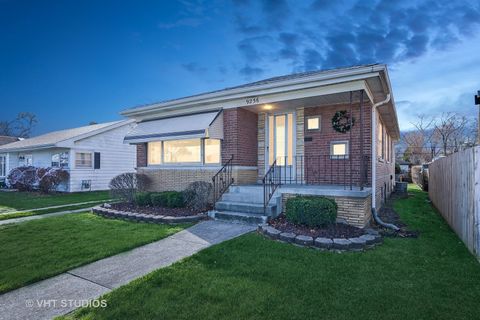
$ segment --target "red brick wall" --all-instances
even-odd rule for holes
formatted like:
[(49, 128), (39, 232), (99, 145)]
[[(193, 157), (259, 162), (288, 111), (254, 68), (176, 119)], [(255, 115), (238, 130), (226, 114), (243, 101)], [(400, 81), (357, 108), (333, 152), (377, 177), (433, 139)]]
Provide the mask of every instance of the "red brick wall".
[(137, 162), (136, 166), (139, 167), (146, 167), (147, 165), (147, 144), (145, 143), (141, 143), (143, 144), (137, 144)]
[(257, 127), (258, 115), (242, 108), (224, 110), (223, 118), (224, 120), (224, 139), (222, 143), (222, 161), (223, 163), (229, 159), (233, 153), (234, 156), (234, 165), (251, 166), (257, 166)]
[[(314, 107), (305, 108), (305, 117), (321, 115), (321, 130), (307, 130), (305, 120), (305, 130), (304, 134), (307, 141), (304, 142), (305, 166), (305, 180), (309, 183), (342, 184), (349, 184), (351, 180), (353, 184), (359, 185), (360, 181), (360, 165), (361, 161), (360, 152), (360, 113), (359, 104), (354, 105), (352, 110), (355, 121), (353, 128), (348, 133), (340, 133), (334, 130), (331, 123), (333, 117), (336, 111), (345, 110), (350, 111), (350, 105), (341, 105)], [(365, 104), (363, 108), (363, 128), (364, 154), (369, 157), (365, 162), (367, 173), (366, 187), (371, 185), (371, 163), (369, 160), (371, 157), (371, 105)], [(338, 159), (330, 159), (330, 143), (333, 141), (349, 141), (350, 147), (350, 156), (348, 160)], [(350, 161), (352, 169), (350, 171)], [(308, 141), (310, 137), (312, 141)]]

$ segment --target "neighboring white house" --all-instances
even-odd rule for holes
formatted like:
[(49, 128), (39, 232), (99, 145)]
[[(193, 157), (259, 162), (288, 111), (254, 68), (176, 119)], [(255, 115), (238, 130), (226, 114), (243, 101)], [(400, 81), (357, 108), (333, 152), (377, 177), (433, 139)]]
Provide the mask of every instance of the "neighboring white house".
[(37, 167), (62, 167), (68, 169), (70, 173), (70, 178), (68, 184), (64, 186), (62, 191), (71, 192), (108, 189), (109, 182), (114, 176), (126, 172), (134, 172), (136, 164), (136, 147), (123, 143), (123, 138), (135, 125), (133, 120), (126, 120), (92, 125), (71, 129), (57, 131), (0, 146), (0, 179), (4, 179), (13, 168), (29, 165)]

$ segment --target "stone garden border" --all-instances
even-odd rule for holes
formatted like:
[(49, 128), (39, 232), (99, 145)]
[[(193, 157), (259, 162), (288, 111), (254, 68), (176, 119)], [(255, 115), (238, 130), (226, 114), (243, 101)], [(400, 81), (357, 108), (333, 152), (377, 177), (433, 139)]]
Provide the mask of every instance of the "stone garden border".
[(203, 214), (191, 216), (185, 216), (179, 217), (158, 215), (146, 214), (132, 212), (128, 212), (116, 210), (110, 208), (106, 208), (101, 206), (96, 206), (91, 209), (92, 213), (109, 218), (114, 218), (127, 220), (141, 222), (145, 222), (161, 224), (176, 224), (193, 222), (197, 222), (206, 218), (207, 216)]
[(292, 243), (299, 246), (307, 247), (311, 247), (323, 250), (329, 250), (342, 252), (345, 251), (361, 251), (375, 247), (383, 242), (381, 235), (376, 231), (372, 229), (367, 230), (367, 234), (357, 237), (345, 239), (346, 238), (328, 238), (318, 237), (314, 239), (313, 237), (292, 233), (282, 232), (267, 224), (258, 224), (258, 232), (273, 240), (279, 240), (283, 242)]

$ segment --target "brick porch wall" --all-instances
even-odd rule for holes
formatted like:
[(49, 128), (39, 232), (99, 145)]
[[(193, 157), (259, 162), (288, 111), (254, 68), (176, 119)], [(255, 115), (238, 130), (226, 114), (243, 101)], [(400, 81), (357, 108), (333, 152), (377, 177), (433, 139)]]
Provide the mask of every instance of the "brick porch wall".
[[(350, 107), (348, 104), (342, 105), (311, 107), (304, 109), (305, 117), (314, 116), (321, 116), (321, 125), (320, 130), (307, 130), (306, 125), (304, 131), (305, 137), (312, 140), (304, 142), (305, 164), (305, 175), (307, 182), (314, 183), (339, 184), (350, 183), (350, 177), (352, 177), (352, 182), (357, 186), (360, 181), (360, 113), (359, 104), (354, 104), (352, 108), (352, 113), (355, 118), (355, 122), (351, 132), (343, 133), (338, 132), (333, 129), (331, 122), (335, 112), (342, 110), (350, 111)], [(349, 141), (350, 147), (350, 156), (352, 163), (352, 172), (350, 172), (350, 160), (330, 159), (328, 155), (330, 154), (330, 145), (332, 141)], [(364, 148), (364, 155), (371, 157), (371, 107), (368, 103), (363, 106)], [(366, 164), (368, 176), (366, 186), (371, 185), (371, 163), (369, 160)], [(318, 155), (324, 155), (319, 158)]]
[(223, 114), (224, 124), (224, 139), (222, 142), (222, 162), (227, 161), (233, 153), (234, 158), (233, 165), (248, 166), (257, 166), (257, 126), (258, 118), (257, 114), (242, 108), (226, 109)]
[[(366, 197), (332, 197), (328, 196), (327, 198), (333, 199), (338, 205), (337, 218), (344, 221), (349, 224), (358, 227), (362, 228), (366, 226), (370, 223), (371, 217), (371, 197), (370, 195)], [(288, 199), (299, 195), (296, 194), (286, 193), (282, 195), (282, 213), (285, 213), (286, 203)]]

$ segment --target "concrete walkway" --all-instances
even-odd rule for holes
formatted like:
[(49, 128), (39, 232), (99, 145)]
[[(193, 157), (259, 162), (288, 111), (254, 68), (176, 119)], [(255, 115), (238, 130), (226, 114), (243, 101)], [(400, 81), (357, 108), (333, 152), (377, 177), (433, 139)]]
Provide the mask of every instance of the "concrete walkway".
[(51, 217), (68, 214), (73, 213), (88, 212), (93, 208), (91, 207), (88, 207), (79, 209), (72, 210), (68, 210), (64, 211), (45, 214), (35, 215), (24, 217), (14, 218), (10, 219), (0, 220), (0, 225), (10, 224), (14, 223), (18, 223), (27, 221)]
[(0, 319), (47, 319), (68, 313), (77, 308), (82, 301), (94, 299), (137, 278), (145, 275), (159, 268), (165, 267), (210, 246), (236, 237), (254, 230), (256, 225), (237, 224), (215, 221), (206, 221), (161, 240), (115, 256), (109, 257), (40, 282), (0, 295)]

